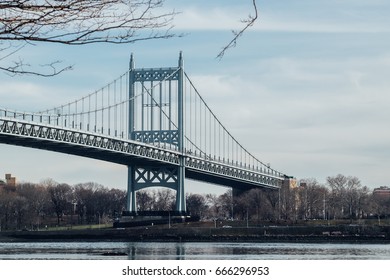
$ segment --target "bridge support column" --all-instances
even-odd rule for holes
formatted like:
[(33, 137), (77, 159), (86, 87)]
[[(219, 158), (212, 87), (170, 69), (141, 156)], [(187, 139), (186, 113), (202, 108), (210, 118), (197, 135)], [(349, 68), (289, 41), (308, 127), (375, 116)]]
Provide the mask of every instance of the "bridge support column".
[(176, 204), (176, 210), (180, 212), (186, 212), (185, 190), (184, 186), (185, 176), (185, 162), (184, 153), (185, 149), (184, 136), (184, 71), (183, 66), (184, 68), (182, 53), (181, 51), (180, 53), (178, 65), (179, 69), (178, 76), (178, 148), (181, 154), (179, 158), (178, 177), (177, 193)]
[(136, 204), (136, 193), (134, 176), (135, 174), (135, 167), (133, 166), (128, 166), (128, 176), (127, 195), (127, 205), (126, 210), (131, 212), (135, 212), (137, 211)]
[(186, 212), (186, 206), (184, 184), (184, 180), (185, 176), (184, 171), (184, 165), (179, 167), (165, 166), (132, 165), (128, 165), (128, 177), (127, 200), (126, 210), (134, 214), (138, 210), (136, 196), (136, 192), (139, 190), (151, 187), (164, 187), (176, 190), (176, 206), (175, 210), (179, 212)]
[[(177, 190), (176, 197), (176, 211), (181, 212), (186, 212), (186, 207), (185, 190), (184, 185), (185, 171), (184, 162), (178, 169), (178, 174), (177, 187), (176, 192)], [(184, 161), (184, 158), (181, 158), (180, 161)]]

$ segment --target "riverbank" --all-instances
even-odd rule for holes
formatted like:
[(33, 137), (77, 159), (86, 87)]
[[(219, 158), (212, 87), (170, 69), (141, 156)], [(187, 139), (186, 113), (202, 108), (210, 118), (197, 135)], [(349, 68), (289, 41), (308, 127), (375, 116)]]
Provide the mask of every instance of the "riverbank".
[(20, 231), (12, 231), (0, 232), (0, 242), (81, 242), (85, 241), (92, 242), (207, 242), (272, 242), (327, 243), (390, 243), (390, 226), (373, 226), (351, 225), (329, 226), (283, 226), (245, 227), (221, 227), (217, 228), (209, 227), (192, 227), (188, 225), (184, 227), (177, 226), (173, 227), (163, 226), (136, 227), (132, 228), (114, 228), (73, 230), (75, 229), (64, 230)]

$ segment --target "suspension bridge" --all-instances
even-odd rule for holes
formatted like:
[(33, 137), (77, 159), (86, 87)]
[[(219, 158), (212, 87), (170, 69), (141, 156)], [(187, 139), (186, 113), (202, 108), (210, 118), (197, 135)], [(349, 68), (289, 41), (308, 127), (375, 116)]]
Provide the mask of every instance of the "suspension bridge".
[(176, 191), (176, 211), (185, 213), (185, 178), (244, 190), (256, 187), (279, 189), (288, 176), (275, 170), (255, 157), (238, 142), (216, 116), (201, 96), (189, 77), (184, 70), (182, 53), (176, 67), (160, 68), (135, 68), (134, 56), (131, 55), (129, 70), (113, 81), (100, 89), (69, 103), (36, 112), (27, 112), (0, 108), (0, 143), (36, 148), (86, 157), (126, 165), (128, 169), (128, 185), (127, 212), (137, 212), (136, 192), (144, 188), (157, 186), (170, 188)]

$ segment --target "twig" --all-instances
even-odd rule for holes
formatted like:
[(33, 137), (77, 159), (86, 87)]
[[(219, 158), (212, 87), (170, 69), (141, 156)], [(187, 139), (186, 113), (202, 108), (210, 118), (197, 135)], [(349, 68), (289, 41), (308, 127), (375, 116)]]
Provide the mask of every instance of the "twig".
[(252, 0), (253, 2), (253, 7), (255, 12), (255, 16), (249, 15), (247, 19), (243, 20), (240, 21), (245, 24), (244, 28), (239, 31), (232, 30), (232, 32), (234, 36), (232, 40), (224, 47), (223, 47), (221, 51), (217, 56), (216, 58), (221, 59), (222, 59), (228, 49), (235, 47), (237, 43), (238, 38), (250, 27), (254, 24), (258, 17), (258, 12), (256, 2), (256, 0)]

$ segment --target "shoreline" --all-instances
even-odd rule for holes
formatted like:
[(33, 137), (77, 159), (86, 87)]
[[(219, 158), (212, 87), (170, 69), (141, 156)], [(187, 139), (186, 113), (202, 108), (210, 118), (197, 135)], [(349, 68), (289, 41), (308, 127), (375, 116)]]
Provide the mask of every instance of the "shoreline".
[(75, 229), (50, 231), (8, 231), (0, 232), (0, 242), (240, 242), (263, 243), (275, 243), (279, 242), (294, 243), (350, 243), (373, 244), (390, 244), (390, 227), (386, 226), (382, 227), (353, 226), (307, 227), (296, 226), (296, 227), (286, 226), (278, 227), (234, 228), (182, 227), (167, 228), (156, 226), (152, 227), (116, 228), (73, 230)]

